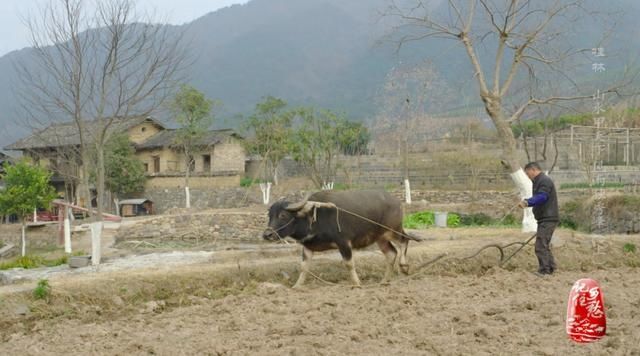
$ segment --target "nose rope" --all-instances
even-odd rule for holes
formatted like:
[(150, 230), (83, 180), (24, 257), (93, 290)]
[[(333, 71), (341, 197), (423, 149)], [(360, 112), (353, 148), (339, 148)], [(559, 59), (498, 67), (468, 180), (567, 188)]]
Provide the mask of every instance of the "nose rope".
[(295, 219), (296, 218), (292, 218), (284, 225), (276, 229), (270, 228), (269, 226), (267, 230), (269, 230), (275, 234), (278, 238), (279, 240), (284, 241), (285, 244), (289, 244), (287, 240), (286, 242), (286, 239), (282, 238), (280, 234), (278, 232), (285, 228), (292, 223)]

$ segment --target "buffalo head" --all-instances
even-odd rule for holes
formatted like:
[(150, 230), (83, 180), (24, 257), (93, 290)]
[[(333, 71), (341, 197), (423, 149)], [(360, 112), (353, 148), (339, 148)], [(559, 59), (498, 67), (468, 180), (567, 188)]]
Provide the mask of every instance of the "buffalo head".
[(325, 207), (335, 208), (335, 204), (311, 201), (307, 198), (299, 202), (292, 203), (282, 200), (274, 203), (269, 209), (269, 220), (268, 227), (263, 234), (263, 238), (267, 240), (276, 240), (299, 233), (306, 236), (307, 231), (300, 230), (307, 230), (309, 226), (308, 222), (314, 208)]

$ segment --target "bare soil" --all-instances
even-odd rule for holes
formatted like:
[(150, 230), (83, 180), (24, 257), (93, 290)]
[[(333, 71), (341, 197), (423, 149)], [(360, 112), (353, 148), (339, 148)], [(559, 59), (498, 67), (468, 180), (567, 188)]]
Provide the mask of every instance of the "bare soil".
[[(30, 292), (0, 291), (0, 354), (46, 355), (73, 354), (248, 355), (373, 355), (390, 354), (413, 355), (640, 355), (640, 320), (636, 312), (640, 306), (640, 255), (623, 251), (623, 244), (633, 240), (626, 236), (590, 237), (563, 230), (557, 233), (560, 243), (554, 249), (560, 270), (552, 277), (543, 279), (531, 274), (537, 266), (532, 246), (528, 246), (504, 268), (497, 267), (498, 251), (492, 248), (469, 260), (459, 260), (488, 244), (527, 240), (529, 236), (512, 229), (484, 229), (440, 229), (421, 232), (429, 240), (410, 246), (409, 258), (415, 274), (409, 277), (399, 276), (387, 286), (378, 283), (384, 272), (384, 257), (374, 249), (355, 253), (356, 265), (364, 286), (356, 289), (350, 286), (345, 268), (340, 264), (337, 252), (323, 254), (314, 259), (311, 270), (321, 279), (312, 280), (302, 292), (290, 289), (298, 273), (299, 249), (295, 246), (279, 249), (230, 250), (217, 252), (210, 262), (194, 265), (109, 272), (51, 278), (52, 292), (47, 300), (35, 300)], [(586, 345), (575, 344), (567, 338), (564, 329), (567, 299), (570, 286), (584, 276), (599, 280), (603, 290), (608, 321), (608, 335), (601, 341)], [(416, 267), (446, 252), (446, 257), (420, 270)]]

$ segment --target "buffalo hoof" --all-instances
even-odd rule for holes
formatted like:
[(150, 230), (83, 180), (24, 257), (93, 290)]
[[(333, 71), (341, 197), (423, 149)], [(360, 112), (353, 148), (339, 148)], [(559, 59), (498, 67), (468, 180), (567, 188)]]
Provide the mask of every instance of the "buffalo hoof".
[(400, 265), (400, 269), (403, 274), (408, 275), (409, 273), (409, 265)]

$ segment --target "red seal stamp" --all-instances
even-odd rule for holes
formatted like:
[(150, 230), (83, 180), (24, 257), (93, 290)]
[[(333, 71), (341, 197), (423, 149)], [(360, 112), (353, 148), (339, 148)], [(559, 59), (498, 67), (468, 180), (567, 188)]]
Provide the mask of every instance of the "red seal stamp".
[(596, 281), (591, 279), (581, 279), (576, 281), (570, 291), (567, 310), (566, 329), (568, 335), (573, 341), (581, 343), (586, 343), (598, 340), (605, 336), (606, 332), (606, 318), (602, 290)]

